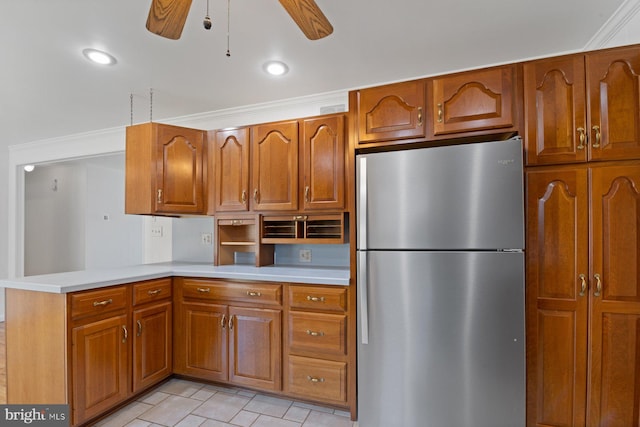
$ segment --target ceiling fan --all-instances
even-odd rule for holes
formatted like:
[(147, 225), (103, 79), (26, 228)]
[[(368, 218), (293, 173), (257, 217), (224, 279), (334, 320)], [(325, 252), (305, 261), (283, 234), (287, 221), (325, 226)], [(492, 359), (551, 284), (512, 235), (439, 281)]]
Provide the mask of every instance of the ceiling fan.
[[(146, 25), (147, 29), (151, 32), (170, 39), (179, 39), (193, 0), (152, 0)], [(328, 36), (333, 32), (333, 27), (317, 5), (314, 0), (278, 0), (309, 40), (316, 40)]]

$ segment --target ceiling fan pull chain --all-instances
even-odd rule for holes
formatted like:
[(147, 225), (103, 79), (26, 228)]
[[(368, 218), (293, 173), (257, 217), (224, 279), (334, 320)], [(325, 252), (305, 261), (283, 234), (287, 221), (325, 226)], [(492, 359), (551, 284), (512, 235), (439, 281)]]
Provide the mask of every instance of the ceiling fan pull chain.
[(226, 56), (229, 57), (231, 56), (230, 51), (230, 0), (226, 0), (228, 1), (228, 7), (227, 26), (227, 49)]

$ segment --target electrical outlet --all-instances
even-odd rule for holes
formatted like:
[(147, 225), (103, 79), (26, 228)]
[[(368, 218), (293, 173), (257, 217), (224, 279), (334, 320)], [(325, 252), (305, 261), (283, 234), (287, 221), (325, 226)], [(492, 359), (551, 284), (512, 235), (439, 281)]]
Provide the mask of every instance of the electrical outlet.
[(302, 262), (311, 262), (312, 257), (311, 256), (311, 250), (309, 249), (300, 249), (299, 252), (299, 261)]
[(211, 245), (212, 243), (212, 234), (210, 233), (201, 233), (201, 243), (204, 245)]
[(151, 236), (154, 237), (162, 237), (163, 235), (163, 227), (161, 226), (152, 226), (150, 230)]

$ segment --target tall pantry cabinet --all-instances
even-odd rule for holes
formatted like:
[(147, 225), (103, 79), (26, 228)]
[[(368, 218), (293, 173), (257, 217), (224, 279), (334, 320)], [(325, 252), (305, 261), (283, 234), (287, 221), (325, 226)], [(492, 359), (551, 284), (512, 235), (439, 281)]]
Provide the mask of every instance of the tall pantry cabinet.
[(631, 426), (640, 423), (640, 163), (640, 47), (632, 47), (533, 61), (524, 65), (526, 134), (527, 296), (527, 426)]

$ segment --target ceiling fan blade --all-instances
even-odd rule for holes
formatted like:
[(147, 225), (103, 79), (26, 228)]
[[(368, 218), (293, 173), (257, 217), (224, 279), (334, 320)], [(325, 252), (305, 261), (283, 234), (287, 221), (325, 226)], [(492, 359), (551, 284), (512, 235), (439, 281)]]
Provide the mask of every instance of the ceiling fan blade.
[(152, 0), (147, 22), (145, 27), (151, 32), (157, 34), (163, 37), (175, 40), (179, 39), (181, 35), (191, 4), (192, 0)]
[(333, 32), (333, 28), (331, 24), (317, 5), (314, 0), (279, 0), (281, 4), (306, 36), (309, 40), (316, 40), (328, 36)]

